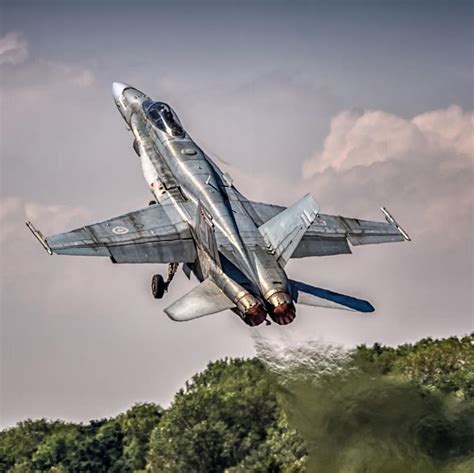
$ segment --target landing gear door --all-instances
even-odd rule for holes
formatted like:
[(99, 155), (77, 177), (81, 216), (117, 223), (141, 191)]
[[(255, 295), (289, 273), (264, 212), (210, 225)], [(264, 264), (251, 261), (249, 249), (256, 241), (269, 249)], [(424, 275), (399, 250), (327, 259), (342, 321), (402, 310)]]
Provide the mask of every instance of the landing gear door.
[(198, 245), (204, 248), (206, 252), (210, 255), (214, 262), (220, 266), (220, 261), (215, 234), (215, 228), (210, 214), (204, 207), (199, 200), (198, 208), (198, 212), (196, 226), (196, 232), (198, 240)]

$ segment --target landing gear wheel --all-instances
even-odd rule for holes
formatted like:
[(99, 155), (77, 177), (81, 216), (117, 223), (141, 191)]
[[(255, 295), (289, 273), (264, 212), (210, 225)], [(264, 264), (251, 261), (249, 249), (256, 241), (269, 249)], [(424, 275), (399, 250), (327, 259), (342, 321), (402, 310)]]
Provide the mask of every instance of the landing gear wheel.
[(155, 205), (158, 203), (154, 200), (150, 200), (152, 201), (149, 201), (148, 205), (150, 206)]
[(167, 284), (165, 282), (161, 274), (156, 274), (152, 277), (152, 281), (151, 286), (153, 297), (156, 299), (162, 299), (167, 288)]

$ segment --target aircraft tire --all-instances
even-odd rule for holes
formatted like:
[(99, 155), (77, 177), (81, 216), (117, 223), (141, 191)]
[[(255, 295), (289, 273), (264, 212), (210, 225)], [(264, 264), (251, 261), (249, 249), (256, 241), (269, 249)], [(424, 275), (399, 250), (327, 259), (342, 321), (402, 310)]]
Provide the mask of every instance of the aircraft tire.
[(156, 274), (152, 277), (152, 281), (151, 286), (153, 296), (155, 299), (159, 299), (163, 298), (165, 292), (166, 286), (165, 282), (161, 274)]

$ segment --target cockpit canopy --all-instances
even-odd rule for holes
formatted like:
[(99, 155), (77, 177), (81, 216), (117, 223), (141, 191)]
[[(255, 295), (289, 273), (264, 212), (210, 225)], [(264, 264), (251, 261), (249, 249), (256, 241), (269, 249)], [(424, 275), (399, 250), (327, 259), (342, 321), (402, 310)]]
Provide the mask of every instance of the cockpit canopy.
[(185, 132), (180, 123), (178, 118), (172, 109), (166, 104), (162, 102), (153, 102), (148, 100), (143, 103), (144, 111), (148, 117), (157, 128), (170, 135), (176, 137), (185, 137)]

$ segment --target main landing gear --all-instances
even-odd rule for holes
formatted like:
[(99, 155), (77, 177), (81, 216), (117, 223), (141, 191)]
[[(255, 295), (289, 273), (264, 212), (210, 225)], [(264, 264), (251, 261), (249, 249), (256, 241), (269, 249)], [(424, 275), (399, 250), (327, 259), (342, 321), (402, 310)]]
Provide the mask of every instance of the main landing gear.
[(161, 299), (167, 291), (169, 285), (174, 277), (179, 265), (178, 263), (168, 263), (168, 273), (166, 282), (161, 274), (157, 274), (153, 275), (151, 285), (152, 294), (155, 299)]

